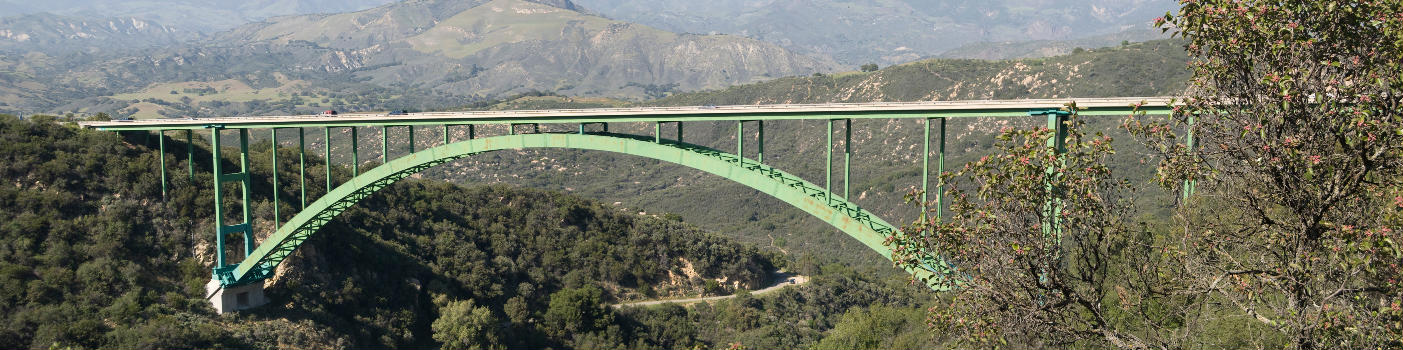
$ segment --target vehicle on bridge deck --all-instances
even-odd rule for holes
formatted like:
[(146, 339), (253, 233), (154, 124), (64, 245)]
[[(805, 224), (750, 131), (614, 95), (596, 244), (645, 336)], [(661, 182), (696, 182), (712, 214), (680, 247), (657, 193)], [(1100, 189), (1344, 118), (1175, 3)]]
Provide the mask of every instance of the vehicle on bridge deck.
[(333, 116), (338, 115), (338, 112), (334, 110), (328, 110), (324, 111), (317, 115), (324, 116)]

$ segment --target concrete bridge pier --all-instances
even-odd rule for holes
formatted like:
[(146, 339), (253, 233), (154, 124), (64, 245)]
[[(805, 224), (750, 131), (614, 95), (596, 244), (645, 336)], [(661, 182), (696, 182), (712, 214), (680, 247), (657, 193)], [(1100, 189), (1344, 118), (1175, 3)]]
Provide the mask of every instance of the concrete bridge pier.
[(207, 298), (218, 314), (249, 309), (266, 304), (268, 301), (264, 294), (264, 282), (260, 280), (249, 284), (227, 287), (222, 287), (218, 280), (213, 279), (205, 286)]

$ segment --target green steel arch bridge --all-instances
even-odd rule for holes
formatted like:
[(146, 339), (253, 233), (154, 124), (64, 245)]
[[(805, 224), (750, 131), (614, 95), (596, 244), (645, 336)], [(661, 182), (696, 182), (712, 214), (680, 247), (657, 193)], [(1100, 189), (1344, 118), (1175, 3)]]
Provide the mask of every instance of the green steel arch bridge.
[[(933, 204), (937, 217), (944, 200), (936, 190), (933, 203), (926, 196), (933, 153), (936, 172), (944, 171), (946, 122), (950, 118), (985, 117), (1046, 118), (1048, 128), (1059, 130), (1048, 146), (1061, 148), (1066, 129), (1065, 121), (1073, 113), (1085, 116), (1125, 116), (1137, 110), (1153, 114), (1170, 114), (1170, 97), (1109, 98), (776, 105), (625, 108), (362, 114), (127, 120), (79, 123), (86, 128), (117, 132), (158, 132), (160, 152), (164, 155), (167, 132), (183, 131), (191, 158), (193, 135), (198, 129), (208, 131), (213, 159), (215, 263), (207, 297), (221, 313), (262, 305), (262, 281), (272, 276), (277, 266), (332, 219), (366, 197), (399, 180), (440, 164), (494, 151), (539, 148), (597, 150), (650, 158), (697, 169), (746, 185), (815, 216), (890, 259), (892, 251), (882, 242), (900, 229), (848, 200), (851, 165), (851, 122), (855, 119), (924, 119), (921, 202)], [(285, 222), (275, 224), (276, 230), (256, 244), (250, 209), (251, 178), (248, 142), (252, 130), (267, 130), (275, 141), (280, 130), (297, 133), (302, 210)], [(826, 175), (822, 186), (764, 163), (764, 122), (779, 120), (825, 120), (828, 125)], [(340, 128), (351, 131), (352, 178), (341, 184), (332, 184), (331, 167), (327, 166), (326, 194), (309, 203), (306, 193), (306, 129), (321, 128), (327, 144), (324, 150), (327, 163), (331, 163), (331, 131)], [(732, 152), (684, 142), (684, 124), (688, 122), (735, 122), (737, 144)], [(382, 129), (382, 165), (361, 172), (356, 131), (366, 127)], [(230, 223), (222, 205), (225, 194), (222, 184), (239, 183), (241, 190), (231, 194), (241, 199), (242, 220)], [(221, 165), (225, 133), (237, 133), (240, 166), (229, 171)], [(834, 189), (834, 124), (842, 124), (842, 188)], [(442, 128), (442, 140), (428, 149), (415, 149), (414, 128)], [(391, 127), (409, 130), (394, 137), (408, 137), (410, 154), (388, 160)], [(652, 135), (609, 132), (609, 123), (653, 122)], [(243, 256), (236, 264), (227, 256), (226, 237), (242, 234)], [(506, 135), (477, 137), (475, 127), (489, 124), (508, 125)], [(540, 133), (540, 124), (567, 124), (573, 132)], [(921, 278), (939, 272), (935, 266), (907, 271)], [(163, 155), (160, 162), (163, 196), (167, 191), (167, 170)], [(450, 129), (467, 129), (467, 139), (452, 140)], [(751, 159), (743, 145), (748, 138), (757, 146)], [(672, 129), (672, 139), (662, 137), (664, 128)], [(1076, 112), (1063, 107), (1075, 100)], [(277, 172), (274, 168), (272, 183), (277, 186)], [(932, 130), (939, 136), (932, 146)], [(279, 191), (273, 191), (273, 200), (276, 204)], [(273, 218), (280, 218), (275, 204)], [(753, 132), (747, 133), (747, 124), (753, 125)]]

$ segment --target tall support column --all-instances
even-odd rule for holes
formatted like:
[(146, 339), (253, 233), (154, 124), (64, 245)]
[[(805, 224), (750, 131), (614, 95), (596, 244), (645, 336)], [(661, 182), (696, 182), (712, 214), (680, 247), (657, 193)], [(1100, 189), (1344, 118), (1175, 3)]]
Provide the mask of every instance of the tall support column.
[(935, 119), (939, 124), (939, 135), (937, 169), (937, 184), (935, 192), (935, 201), (933, 204), (936, 214), (936, 220), (940, 220), (943, 216), (943, 192), (944, 186), (943, 179), (939, 174), (943, 174), (945, 154), (946, 128), (946, 118), (942, 117), (935, 118), (926, 118), (924, 127), (923, 150), (922, 193), (921, 201), (924, 209), (922, 215), (926, 214), (930, 208), (924, 206), (929, 203), (928, 195), (930, 154), (931, 122)]
[(844, 149), (844, 194), (843, 198), (847, 201), (850, 197), (851, 161), (851, 119), (844, 119), (845, 124), (844, 131), (845, 132)]
[(360, 165), (358, 151), (358, 128), (354, 126), (350, 127), (351, 135), (351, 143), (352, 163), (353, 176), (359, 176), (359, 167)]
[(661, 143), (661, 122), (655, 122), (654, 134), (655, 136), (655, 143)]
[(413, 154), (416, 150), (415, 143), (415, 127), (412, 125), (408, 125), (408, 135), (409, 153)]
[(242, 202), (244, 243), (244, 257), (250, 255), (254, 248), (253, 237), (251, 226), (252, 219), (250, 207), (251, 189), (252, 186), (250, 168), (251, 163), (249, 159), (248, 144), (248, 129), (239, 129), (240, 135), (240, 157), (242, 184)]
[(445, 125), (442, 125), (443, 140), (443, 144), (446, 145), (450, 143), (450, 132), (449, 125), (447, 124), (443, 124)]
[(473, 124), (469, 124), (468, 127), (468, 139), (470, 140), (475, 138), (475, 125)]
[(159, 161), (161, 184), (162, 199), (166, 199), (168, 190), (167, 179), (167, 172), (165, 158), (165, 130), (158, 130), (158, 137)]
[(305, 135), (305, 129), (300, 127), (298, 128), (299, 162), (299, 184), (301, 201), (300, 208), (305, 210), (306, 206), (306, 158)]
[(382, 126), (382, 162), (380, 163), (384, 164), (388, 163), (388, 151), (389, 153), (388, 144), (388, 134), (389, 126)]
[(214, 127), (210, 129), (211, 136), (212, 172), (214, 176), (214, 185), (213, 189), (214, 205), (215, 237), (216, 249), (215, 258), (216, 262), (215, 267), (219, 268), (227, 265), (225, 254), (225, 241), (224, 218), (223, 195), (223, 188), (224, 176), (222, 162), (220, 135), (221, 128)]
[[(939, 119), (939, 133), (940, 139), (938, 147), (937, 174), (943, 174), (944, 170), (946, 151), (946, 125), (947, 119), (943, 117)], [(937, 220), (943, 219), (943, 197), (944, 181), (943, 176), (937, 178), (937, 186), (935, 206), (936, 206), (936, 216)]]
[(1061, 179), (1060, 168), (1065, 165), (1065, 159), (1062, 155), (1065, 151), (1066, 121), (1070, 112), (1052, 110), (1046, 113), (1048, 128), (1052, 133), (1047, 142), (1047, 147), (1058, 156), (1058, 161), (1054, 164), (1050, 164), (1046, 170), (1048, 181), (1046, 185), (1046, 190), (1051, 197), (1043, 204), (1046, 221), (1043, 231), (1045, 236), (1057, 242), (1061, 242), (1061, 219), (1062, 201), (1060, 197), (1058, 186)]
[(676, 132), (677, 130), (676, 140), (679, 144), (684, 142), (683, 139), (683, 123), (682, 121), (678, 121), (676, 126), (677, 127)]
[(332, 174), (331, 151), (332, 147), (331, 142), (331, 138), (330, 127), (324, 127), (324, 133), (325, 149), (324, 162), (326, 173), (326, 192), (329, 194), (333, 186)]
[(275, 228), (280, 221), (280, 208), (279, 194), (280, 190), (279, 175), (277, 132), (278, 128), (272, 128), (270, 132), (271, 136), (272, 163), (271, 167), (272, 175), (272, 194), (273, 216), (273, 222)]
[(757, 162), (763, 163), (764, 159), (763, 157), (764, 153), (764, 121), (760, 119), (757, 123), (758, 132), (757, 141)]
[(737, 121), (736, 137), (737, 139), (737, 155), (738, 165), (744, 166), (744, 162), (743, 141), (744, 140), (743, 131), (744, 121)]
[(826, 162), (826, 171), (825, 192), (826, 200), (831, 204), (832, 183), (833, 151), (833, 128), (834, 120), (830, 119), (827, 122)]
[(194, 179), (193, 149), (193, 130), (186, 129), (185, 131), (187, 150), (187, 164), (189, 180), (193, 183)]
[(929, 172), (930, 150), (930, 140), (931, 132), (930, 130), (932, 118), (925, 118), (923, 125), (923, 136), (922, 169), (921, 192), (922, 217), (926, 214), (927, 210), (928, 196)]
[[(1194, 136), (1194, 130), (1196, 119), (1196, 114), (1189, 114), (1187, 120), (1186, 145), (1187, 149), (1191, 154), (1194, 150), (1195, 145)], [(1187, 200), (1191, 196), (1193, 195), (1196, 190), (1196, 182), (1190, 179), (1185, 181), (1183, 185), (1183, 199)]]

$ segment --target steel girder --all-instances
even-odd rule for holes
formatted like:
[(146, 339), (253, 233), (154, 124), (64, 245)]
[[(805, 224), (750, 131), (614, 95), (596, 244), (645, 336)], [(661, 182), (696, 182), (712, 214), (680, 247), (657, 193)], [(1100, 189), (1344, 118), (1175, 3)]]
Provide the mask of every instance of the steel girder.
[[(491, 151), (534, 148), (557, 148), (605, 151), (644, 157), (686, 166), (726, 178), (772, 196), (804, 211), (830, 224), (891, 260), (891, 250), (882, 243), (888, 237), (899, 233), (899, 229), (845, 199), (832, 195), (822, 187), (754, 160), (746, 160), (736, 155), (705, 147), (678, 142), (657, 142), (651, 137), (605, 133), (569, 134), (560, 133), (507, 135), (461, 141), (412, 153), (360, 174), (309, 205), (266, 239), (234, 268), (217, 274), (216, 278), (225, 286), (240, 285), (258, 281), (271, 276), (275, 268), (324, 225), (359, 201), (399, 180), (439, 164)], [(935, 276), (930, 270), (919, 269), (910, 271), (922, 280)]]

